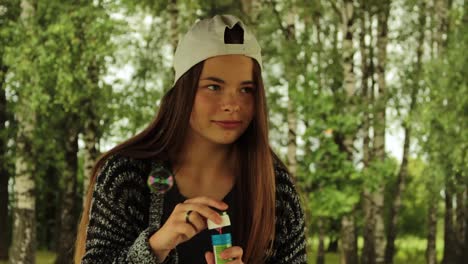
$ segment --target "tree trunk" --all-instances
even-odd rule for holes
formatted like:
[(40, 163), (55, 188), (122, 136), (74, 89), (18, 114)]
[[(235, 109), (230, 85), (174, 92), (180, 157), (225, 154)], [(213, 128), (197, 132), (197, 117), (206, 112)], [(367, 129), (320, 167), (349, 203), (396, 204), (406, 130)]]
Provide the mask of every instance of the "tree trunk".
[[(378, 51), (377, 56), (377, 72), (378, 94), (378, 98), (375, 106), (376, 110), (376, 117), (374, 122), (375, 142), (375, 156), (374, 158), (380, 162), (384, 162), (386, 158), (385, 149), (386, 114), (386, 88), (385, 73), (387, 57), (387, 53), (386, 51), (388, 39), (388, 19), (390, 8), (390, 0), (386, 0), (380, 4), (380, 9), (378, 15), (378, 28), (377, 47)], [(379, 264), (384, 263), (385, 259), (385, 246), (386, 248), (384, 221), (384, 197), (385, 183), (381, 182), (376, 190), (372, 195), (375, 206), (375, 225), (374, 229), (375, 247), (375, 263)]]
[(463, 251), (465, 240), (464, 242), (465, 230), (465, 217), (466, 219), (465, 210), (465, 206), (467, 197), (465, 195), (465, 187), (464, 189), (465, 183), (463, 177), (460, 172), (456, 172), (455, 176), (456, 186), (455, 190), (456, 194), (456, 223), (455, 228), (456, 236), (455, 236), (457, 247), (456, 246), (458, 261), (459, 264), (463, 263)]
[(292, 175), (296, 176), (297, 167), (296, 154), (297, 148), (296, 139), (296, 135), (297, 123), (295, 111), (291, 97), (288, 101), (288, 146), (287, 150), (288, 162), (288, 167)]
[(241, 8), (244, 14), (246, 14), (248, 18), (250, 23), (248, 24), (252, 24), (255, 25), (257, 22), (259, 14), (261, 2), (257, 0), (241, 0)]
[(437, 214), (438, 208), (437, 204), (438, 200), (437, 198), (437, 194), (435, 194), (429, 199), (428, 222), (427, 246), (426, 251), (426, 263), (429, 264), (436, 264), (437, 262), (436, 238), (437, 236)]
[[(12, 111), (8, 109), (6, 95), (6, 76), (9, 70), (9, 68), (4, 61), (6, 47), (12, 45), (9, 42), (9, 38), (3, 36), (0, 40), (0, 260), (8, 260), (8, 250), (11, 239), (11, 225), (10, 220), (11, 214), (9, 210), (9, 192), (8, 183), (12, 173), (11, 169), (12, 165), (11, 159), (8, 154), (10, 149), (7, 144), (9, 140), (13, 140), (14, 136), (13, 137), (14, 132), (12, 128), (15, 127)], [(3, 12), (1, 20), (1, 25), (4, 26), (11, 22), (15, 23), (18, 22), (19, 14), (13, 10), (19, 9), (19, 1), (2, 1), (2, 6), (5, 12)], [(9, 127), (6, 126), (6, 122), (9, 122)]]
[(444, 228), (444, 247), (442, 264), (451, 264), (456, 263), (457, 259), (456, 240), (455, 236), (456, 236), (454, 228), (453, 215), (453, 190), (450, 176), (446, 176), (445, 201), (445, 205)]
[(449, 17), (448, 13), (451, 6), (452, 0), (435, 0), (434, 2), (435, 6), (435, 10), (437, 19), (437, 26), (435, 34), (435, 41), (437, 45), (437, 52), (439, 55), (445, 51), (448, 43), (449, 27), (450, 23), (449, 22)]
[(78, 148), (78, 130), (68, 123), (68, 131), (65, 146), (66, 154), (65, 152), (66, 168), (63, 174), (63, 184), (64, 190), (61, 208), (61, 227), (58, 244), (58, 255), (55, 262), (56, 264), (69, 263), (73, 256), (73, 249), (75, 238), (77, 220), (74, 216), (75, 206), (75, 200), (77, 184), (77, 175), (78, 162), (77, 158)]
[(319, 240), (317, 254), (316, 263), (319, 264), (325, 264), (325, 251), (324, 247), (325, 231), (324, 222), (323, 218), (319, 217), (317, 224), (318, 225), (317, 230), (318, 228), (318, 236)]
[[(84, 150), (84, 160), (83, 164), (84, 168), (83, 175), (83, 188), (82, 197), (86, 197), (90, 180), (91, 175), (95, 162), (100, 154), (99, 147), (99, 141), (101, 134), (99, 127), (99, 118), (96, 113), (95, 108), (93, 105), (94, 100), (90, 97), (86, 106), (87, 108), (87, 118), (84, 124), (83, 130)], [(93, 85), (92, 89), (98, 89), (99, 77), (99, 68), (100, 66), (95, 59), (92, 64), (88, 68), (88, 77)], [(83, 206), (84, 208), (85, 199), (83, 199)]]
[(345, 0), (341, 10), (341, 17), (343, 37), (344, 37), (343, 44), (343, 59), (344, 81), (344, 88), (349, 99), (353, 96), (356, 89), (353, 57), (354, 57), (353, 39), (354, 27), (354, 20), (355, 18), (353, 0)]
[(395, 240), (397, 236), (398, 228), (398, 217), (401, 205), (402, 196), (405, 189), (406, 179), (408, 176), (408, 159), (411, 133), (411, 129), (410, 124), (406, 124), (404, 131), (405, 139), (404, 137), (403, 156), (402, 161), (399, 172), (397, 177), (397, 181), (393, 195), (393, 199), (392, 204), (390, 209), (389, 222), (387, 232), (387, 242), (385, 252), (385, 263), (389, 264), (393, 263), (393, 259), (395, 252)]
[(10, 176), (8, 172), (5, 167), (6, 163), (5, 154), (2, 153), (0, 159), (0, 220), (0, 260), (8, 260), (8, 251), (10, 238), (9, 235), (10, 234), (9, 229), (9, 213), (8, 206), (9, 202), (8, 183)]
[[(370, 137), (369, 133), (370, 123), (370, 110), (372, 109), (369, 92), (369, 86), (368, 84), (369, 78), (372, 74), (368, 55), (368, 48), (365, 42), (365, 36), (368, 35), (372, 37), (370, 23), (367, 23), (368, 19), (368, 5), (367, 1), (361, 1), (360, 20), (361, 27), (360, 32), (359, 39), (361, 59), (361, 67), (362, 77), (361, 81), (362, 87), (362, 99), (363, 103), (366, 107), (364, 111), (363, 126), (363, 164), (364, 170), (368, 167), (370, 160)], [(364, 216), (363, 236), (364, 242), (361, 258), (361, 263), (366, 264), (374, 263), (375, 259), (374, 230), (375, 221), (374, 218), (373, 205), (370, 197), (371, 193), (368, 187), (364, 185), (362, 196), (362, 204)], [(371, 42), (369, 46), (373, 45)]]
[[(463, 259), (468, 259), (468, 203), (465, 199), (465, 224), (464, 237), (464, 241), (462, 250), (463, 254)], [(468, 198), (468, 179), (465, 179), (465, 193), (467, 200)], [(468, 177), (468, 175), (465, 175), (465, 177)]]
[[(290, 88), (288, 91), (288, 106), (287, 110), (288, 128), (288, 141), (287, 154), (288, 168), (292, 175), (296, 176), (297, 168), (297, 146), (296, 142), (297, 128), (297, 117), (296, 108), (294, 102), (293, 93)], [(294, 15), (291, 10), (287, 15), (286, 20), (287, 25), (286, 28), (285, 37), (290, 44), (294, 45), (296, 41), (295, 38), (295, 34)], [(289, 87), (295, 87), (296, 81), (294, 74), (287, 74), (291, 76), (291, 82)], [(293, 58), (289, 58), (288, 61), (289, 61)]]
[(375, 240), (374, 233), (375, 221), (374, 217), (375, 213), (374, 210), (375, 206), (372, 204), (373, 202), (370, 191), (364, 190), (363, 196), (364, 218), (363, 236), (364, 242), (361, 259), (361, 264), (371, 264), (375, 263)]
[(351, 214), (343, 217), (341, 227), (342, 225), (341, 235), (342, 239), (341, 248), (342, 249), (340, 263), (343, 264), (358, 264), (357, 247), (357, 239), (355, 229), (356, 231), (354, 215), (354, 210)]
[[(354, 54), (353, 41), (355, 13), (353, 1), (351, 0), (346, 0), (340, 8), (335, 6), (335, 10), (340, 17), (343, 36), (344, 37), (342, 46), (343, 58), (343, 85), (347, 98), (347, 112), (353, 112), (355, 108), (353, 104), (353, 97), (356, 89), (354, 67)], [(358, 264), (356, 228), (353, 210), (350, 214), (342, 218), (341, 227), (341, 264)], [(348, 134), (344, 136), (343, 145), (345, 149), (341, 149), (346, 153), (348, 161), (353, 161), (353, 152), (354, 134)]]
[[(16, 148), (15, 175), (15, 183), (14, 187), (15, 201), (13, 212), (13, 241), (9, 258), (9, 263), (35, 263), (36, 237), (36, 214), (35, 205), (36, 201), (35, 196), (36, 186), (33, 172), (34, 172), (32, 147), (35, 116), (30, 114), (28, 110), (29, 105), (25, 102), (26, 98), (20, 97), (18, 105), (23, 106), (16, 113), (16, 117), (18, 121)], [(31, 2), (25, 0), (21, 0), (21, 12), (20, 19), (29, 31), (34, 15), (34, 8)]]
[(412, 116), (415, 109), (419, 88), (419, 83), (421, 78), (422, 60), (425, 31), (426, 13), (425, 2), (421, 0), (419, 14), (418, 46), (416, 52), (415, 78), (411, 87), (410, 98), (410, 103), (407, 120), (403, 123), (405, 136), (404, 140), (402, 161), (397, 178), (396, 188), (393, 194), (393, 200), (390, 207), (390, 212), (389, 219), (390, 219), (387, 230), (387, 243), (385, 253), (385, 264), (392, 264), (395, 253), (395, 241), (398, 231), (398, 219), (402, 198), (405, 188), (408, 175), (408, 167), (409, 149), (411, 144)]
[[(453, 181), (453, 176), (451, 173), (445, 175), (445, 204), (444, 227), (444, 247), (442, 263), (446, 264), (451, 263), (456, 263), (457, 261), (458, 248), (454, 223), (453, 200), (453, 194), (456, 193)], [(445, 54), (448, 44), (448, 38), (450, 33), (449, 12), (452, 2), (451, 0), (446, 1), (444, 0), (434, 0), (435, 8), (436, 26), (435, 41), (437, 45), (437, 56), (440, 57)]]
[[(83, 137), (85, 145), (84, 148), (84, 162), (83, 167), (84, 165), (83, 180), (83, 190), (82, 197), (86, 197), (86, 193), (87, 193), (91, 175), (93, 167), (100, 153), (97, 146), (99, 142), (98, 131), (98, 120), (93, 110), (91, 109), (89, 110), (93, 111), (91, 115), (87, 117), (90, 118), (86, 121), (85, 126), (83, 130)], [(86, 201), (83, 199), (83, 203)]]
[(59, 207), (61, 199), (61, 194), (59, 182), (61, 175), (56, 167), (54, 167), (54, 164), (50, 164), (48, 168), (46, 169), (47, 173), (46, 178), (47, 187), (44, 194), (43, 203), (42, 207), (44, 211), (45, 218), (46, 220), (43, 227), (47, 228), (45, 237), (46, 241), (47, 249), (55, 252), (57, 251), (58, 235), (60, 233), (60, 229), (56, 229), (58, 225), (59, 227), (60, 219), (57, 215), (59, 211)]
[(13, 234), (13, 241), (9, 263), (35, 263), (36, 238), (36, 214), (35, 205), (36, 201), (35, 196), (35, 182), (33, 173), (34, 168), (31, 162), (33, 159), (33, 153), (31, 152), (32, 136), (34, 125), (34, 120), (26, 119), (27, 114), (22, 111), (17, 111), (17, 119), (19, 124), (17, 142), (17, 153), (15, 165), (15, 182), (14, 187), (15, 201), (13, 217), (14, 217)]
[(337, 239), (333, 236), (334, 237), (329, 237), (330, 240), (327, 248), (326, 252), (333, 253), (338, 253), (338, 239)]
[[(0, 260), (8, 260), (8, 251), (10, 238), (9, 237), (9, 212), (8, 208), (9, 200), (8, 183), (10, 178), (10, 174), (8, 170), (7, 145), (8, 137), (6, 133), (1, 133), (0, 136)], [(6, 103), (5, 79), (6, 74), (8, 70), (7, 66), (3, 65), (2, 56), (0, 52), (0, 131), (3, 132), (10, 128), (5, 128), (5, 124), (8, 118)]]
[(177, 6), (177, 0), (170, 0), (169, 2), (169, 6), (170, 28), (170, 40), (173, 53), (175, 52), (177, 46), (178, 40), (178, 24), (177, 19), (179, 16), (179, 10)]

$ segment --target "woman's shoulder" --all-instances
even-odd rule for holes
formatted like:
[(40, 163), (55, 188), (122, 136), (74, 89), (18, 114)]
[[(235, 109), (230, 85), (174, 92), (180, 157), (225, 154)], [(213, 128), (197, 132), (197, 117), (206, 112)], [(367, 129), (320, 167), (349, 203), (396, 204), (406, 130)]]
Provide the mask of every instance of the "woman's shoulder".
[(122, 154), (112, 154), (105, 159), (100, 171), (97, 181), (104, 183), (113, 183), (113, 185), (118, 183), (122, 183), (135, 182), (141, 184), (145, 184), (147, 179), (151, 164), (149, 160), (133, 158)]
[(140, 169), (144, 169), (147, 168), (150, 163), (150, 159), (140, 159), (123, 154), (116, 153), (108, 156), (105, 160), (103, 168), (107, 166), (110, 167), (127, 167), (131, 166), (136, 167)]
[(94, 190), (93, 199), (101, 205), (110, 203), (124, 210), (128, 210), (129, 205), (131, 207), (137, 204), (143, 205), (148, 203), (149, 195), (149, 189), (146, 183), (149, 172), (150, 165), (149, 161), (137, 159), (119, 154), (113, 154), (105, 158), (104, 162), (97, 176), (96, 183)]
[(276, 206), (278, 210), (280, 215), (285, 214), (291, 216), (291, 215), (302, 214), (301, 204), (297, 188), (295, 182), (288, 169), (282, 164), (275, 164), (274, 168), (276, 180)]
[(277, 192), (280, 191), (286, 191), (286, 193), (293, 194), (291, 193), (296, 192), (296, 187), (295, 180), (285, 165), (280, 163), (275, 163), (274, 166), (275, 179), (276, 183), (276, 188)]

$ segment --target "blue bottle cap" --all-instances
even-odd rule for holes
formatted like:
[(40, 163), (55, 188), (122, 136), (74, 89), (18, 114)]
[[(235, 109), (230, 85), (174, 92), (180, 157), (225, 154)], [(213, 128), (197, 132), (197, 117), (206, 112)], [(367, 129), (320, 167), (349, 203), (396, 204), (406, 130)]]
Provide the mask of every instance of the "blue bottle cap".
[(231, 245), (232, 245), (232, 241), (230, 232), (225, 234), (213, 235), (211, 236), (212, 240), (212, 242), (213, 246), (224, 245), (228, 244)]

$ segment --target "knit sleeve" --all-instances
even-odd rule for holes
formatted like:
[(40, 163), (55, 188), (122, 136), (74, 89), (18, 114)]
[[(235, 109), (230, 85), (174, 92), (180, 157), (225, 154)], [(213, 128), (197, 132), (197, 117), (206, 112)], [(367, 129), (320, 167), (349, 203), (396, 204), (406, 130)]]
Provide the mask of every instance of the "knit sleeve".
[(288, 173), (284, 170), (275, 167), (276, 177), (276, 235), (273, 247), (273, 255), (268, 259), (267, 263), (272, 264), (303, 264), (307, 262), (305, 231), (305, 224), (304, 213), (300, 203), (299, 196), (293, 183)]
[[(105, 163), (98, 175), (94, 189), (86, 240), (86, 251), (82, 260), (83, 264), (124, 263), (159, 263), (149, 244), (149, 238), (154, 232), (154, 228), (148, 227), (149, 191), (145, 183), (145, 164), (141, 161), (119, 156), (111, 156)], [(171, 258), (167, 257), (164, 263), (171, 263)]]

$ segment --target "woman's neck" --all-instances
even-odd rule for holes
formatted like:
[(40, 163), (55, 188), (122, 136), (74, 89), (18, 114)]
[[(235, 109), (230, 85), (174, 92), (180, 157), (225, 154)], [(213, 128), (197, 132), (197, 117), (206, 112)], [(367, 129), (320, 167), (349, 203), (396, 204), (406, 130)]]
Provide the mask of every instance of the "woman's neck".
[(178, 174), (186, 176), (190, 175), (191, 179), (196, 182), (208, 182), (216, 179), (224, 175), (232, 176), (234, 169), (236, 166), (236, 154), (234, 145), (227, 145), (204, 143), (197, 143), (192, 142), (189, 144), (185, 144), (185, 147), (172, 159), (172, 168), (176, 175)]
[(183, 154), (172, 160), (172, 168), (175, 175), (176, 182), (182, 195), (188, 198), (200, 196), (208, 196), (219, 200), (223, 199), (232, 188), (235, 182), (236, 155), (233, 147), (227, 145), (210, 148), (203, 148), (194, 144), (189, 147), (184, 148)]

